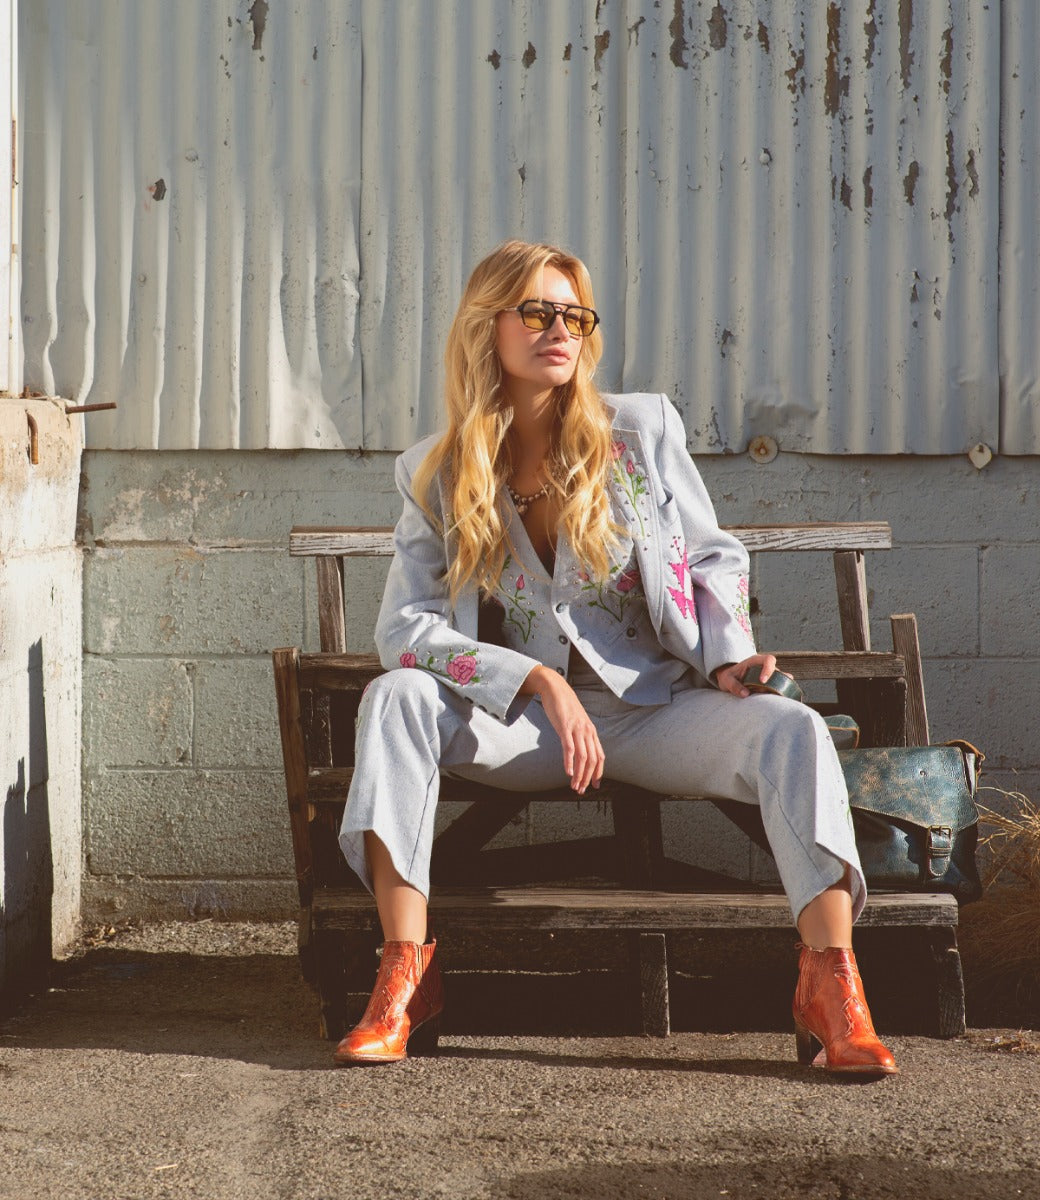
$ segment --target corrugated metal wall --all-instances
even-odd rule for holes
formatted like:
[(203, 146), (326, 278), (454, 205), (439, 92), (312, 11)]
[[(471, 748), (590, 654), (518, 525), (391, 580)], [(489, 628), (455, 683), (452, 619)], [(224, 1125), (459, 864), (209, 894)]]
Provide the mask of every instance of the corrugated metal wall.
[[(1037, 17), (1030, 0), (863, 0), (842, 4), (817, 0), (582, 0), (319, 0), (33, 1), (21, 14), (26, 382), (88, 402), (117, 398), (119, 411), (88, 418), (92, 447), (403, 447), (440, 423), (441, 347), (461, 286), (476, 258), (507, 235), (549, 238), (577, 250), (592, 268), (608, 346), (600, 379), (605, 388), (668, 390), (685, 411), (693, 451), (742, 451), (754, 435), (770, 434), (783, 449), (824, 453), (959, 453), (980, 440), (1013, 453), (1038, 453), (1035, 194)], [(1001, 95), (1005, 126), (1022, 146), (1000, 233)], [(998, 244), (1004, 294), (1025, 293), (1019, 324), (998, 326)]]

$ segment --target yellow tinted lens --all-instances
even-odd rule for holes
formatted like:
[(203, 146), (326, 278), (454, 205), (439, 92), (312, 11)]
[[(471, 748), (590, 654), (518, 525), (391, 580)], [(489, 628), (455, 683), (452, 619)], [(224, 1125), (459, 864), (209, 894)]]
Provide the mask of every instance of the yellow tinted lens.
[(574, 308), (566, 311), (563, 315), (564, 323), (569, 332), (577, 336), (586, 336), (591, 333), (594, 327), (594, 319), (590, 311), (585, 309)]
[(528, 328), (544, 331), (552, 325), (556, 317), (555, 311), (551, 306), (537, 302), (527, 302), (521, 306), (521, 314), (523, 322)]

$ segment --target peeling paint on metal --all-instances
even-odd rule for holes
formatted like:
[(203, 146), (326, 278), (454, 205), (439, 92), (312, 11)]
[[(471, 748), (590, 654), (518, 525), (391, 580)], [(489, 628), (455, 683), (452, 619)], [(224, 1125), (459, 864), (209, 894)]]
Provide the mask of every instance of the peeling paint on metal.
[(899, 0), (899, 9), (898, 14), (899, 34), (900, 74), (904, 91), (911, 89), (911, 77), (915, 56), (912, 46), (913, 20), (913, 0)]
[(915, 160), (910, 163), (903, 181), (904, 191), (904, 196), (907, 204), (913, 206), (915, 202), (915, 191), (917, 182), (920, 172), (920, 167), (918, 162)]
[[(54, 72), (80, 54), (64, 0), (39, 0), (23, 8), (25, 116), (40, 133), (41, 152), (26, 164), (25, 243), (39, 247), (22, 288), (26, 380), (79, 402), (118, 399), (119, 421), (99, 412), (86, 418), (90, 447), (343, 447), (398, 450), (439, 425), (443, 339), (468, 268), (507, 235), (547, 237), (571, 246), (591, 264), (607, 337), (598, 379), (604, 388), (668, 390), (687, 417), (691, 450), (743, 452), (752, 433), (778, 436), (787, 451), (956, 454), (979, 441), (997, 445), (996, 238), (1013, 287), (1017, 264), (1039, 261), (1034, 220), (1039, 102), (1027, 65), (1040, 55), (1035, 18), (1014, 17), (1026, 30), (1015, 74), (1001, 73), (1001, 25), (1008, 13), (967, 0), (944, 0), (938, 15), (899, 1), (788, 0), (768, 7), (743, 0), (625, 4), (565, 5), (482, 0), (460, 22), (433, 21), (427, 5), (355, 0), (312, 6), (268, 5), (262, 42), (270, 68), (255, 71), (245, 0), (235, 21), (205, 5), (140, 6), (131, 25), (100, 4), (90, 63), (61, 82)], [(1023, 282), (1016, 301), (1035, 331), (1003, 338), (1021, 360), (1012, 425), (1020, 446), (1040, 442), (1033, 364), (1037, 303)], [(998, 224), (1000, 131), (1019, 136), (1004, 165), (1022, 192), (1015, 223)], [(144, 187), (163, 170), (163, 210)], [(94, 67), (105, 60), (126, 64), (117, 77)], [(551, 142), (545, 138), (545, 105), (555, 117)]]
[(725, 11), (721, 3), (717, 1), (708, 20), (709, 42), (712, 49), (719, 50), (725, 48), (727, 40), (727, 21)]
[(848, 96), (850, 80), (849, 73), (842, 74), (840, 67), (841, 37), (841, 6), (837, 3), (829, 3), (827, 11), (827, 55), (825, 73), (824, 100), (825, 112), (834, 117), (840, 110), (842, 97)]
[(689, 47), (685, 35), (685, 17), (683, 0), (674, 0), (673, 16), (668, 28), (672, 39), (669, 51), (670, 58), (673, 65), (685, 69), (687, 68), (686, 54)]
[(875, 48), (878, 32), (878, 28), (875, 16), (875, 0), (869, 0), (865, 16), (864, 31), (866, 39), (866, 46), (864, 56), (865, 65), (868, 71), (873, 68)]
[(256, 51), (261, 50), (269, 8), (267, 0), (254, 0), (248, 11), (248, 15), (253, 27), (254, 34), (253, 38), (252, 49)]

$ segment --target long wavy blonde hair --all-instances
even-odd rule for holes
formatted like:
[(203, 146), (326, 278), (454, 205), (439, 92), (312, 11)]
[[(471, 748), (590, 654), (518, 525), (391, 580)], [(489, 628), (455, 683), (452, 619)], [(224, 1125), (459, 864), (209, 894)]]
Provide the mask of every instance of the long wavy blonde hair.
[[(449, 510), (445, 515), (448, 533), (455, 533), (457, 549), (446, 574), (452, 603), (469, 583), (493, 593), (508, 553), (520, 557), (509, 540), (496, 500), (513, 472), (509, 432), (514, 410), (502, 391), (503, 374), (496, 348), (498, 314), (538, 294), (545, 267), (554, 267), (569, 277), (581, 306), (594, 307), (590, 275), (582, 260), (554, 246), (513, 240), (503, 243), (476, 266), (466, 286), (448, 336), (445, 355), (448, 428), (419, 465), (413, 477), (413, 495), (436, 526), (440, 524), (429, 502), (430, 487), (442, 471)], [(549, 455), (549, 483), (561, 499), (560, 522), (575, 553), (591, 576), (602, 582), (608, 576), (621, 527), (612, 520), (606, 482), (611, 462), (611, 423), (605, 404), (591, 381), (603, 348), (599, 327), (581, 345), (574, 374), (568, 383), (556, 389)]]

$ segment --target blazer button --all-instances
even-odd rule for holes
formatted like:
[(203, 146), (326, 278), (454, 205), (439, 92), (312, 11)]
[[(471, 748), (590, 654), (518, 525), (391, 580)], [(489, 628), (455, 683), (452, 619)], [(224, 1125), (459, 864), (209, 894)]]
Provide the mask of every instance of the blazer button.
[(565, 675), (565, 668), (563, 667), (557, 667), (556, 669), (559, 674), (564, 675)]
[(561, 602), (555, 605), (555, 610), (558, 614), (564, 612), (567, 607), (565, 603)]
[(630, 626), (626, 630), (626, 637), (631, 638), (629, 639), (637, 637), (636, 629)]
[(561, 644), (566, 644), (568, 641), (567, 635), (559, 635), (559, 640)]

